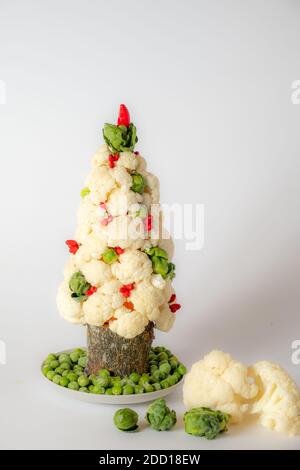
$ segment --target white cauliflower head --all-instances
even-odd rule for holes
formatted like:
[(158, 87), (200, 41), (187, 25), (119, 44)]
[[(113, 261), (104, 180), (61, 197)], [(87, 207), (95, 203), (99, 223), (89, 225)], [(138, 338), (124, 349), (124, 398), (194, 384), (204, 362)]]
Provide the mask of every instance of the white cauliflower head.
[(152, 273), (152, 264), (148, 256), (144, 253), (140, 251), (136, 250), (126, 250), (124, 254), (120, 255), (119, 259), (119, 263), (114, 263), (112, 266), (112, 271), (114, 276), (124, 284), (132, 283), (144, 280), (150, 277)]
[(258, 377), (261, 389), (260, 399), (252, 405), (251, 413), (258, 415), (262, 425), (270, 429), (292, 435), (300, 434), (300, 394), (297, 386), (284, 369), (278, 365), (267, 361), (261, 361), (253, 364), (253, 372)]
[(129, 311), (124, 307), (120, 307), (122, 308), (116, 310), (114, 316), (116, 320), (110, 322), (109, 327), (113, 332), (128, 339), (133, 338), (143, 332), (148, 323), (147, 317), (139, 312), (135, 311)]
[(82, 304), (71, 297), (71, 292), (68, 285), (68, 281), (66, 280), (60, 284), (57, 295), (56, 301), (59, 312), (64, 319), (72, 323), (83, 324), (84, 320), (82, 309)]
[(190, 372), (186, 376), (183, 388), (183, 394), (185, 406), (189, 409), (202, 406), (220, 410), (231, 415), (231, 422), (236, 423), (241, 421), (244, 415), (248, 411), (250, 403), (258, 396), (259, 388), (249, 368), (238, 362), (232, 359), (230, 355), (220, 351), (212, 351), (201, 360), (193, 365)]

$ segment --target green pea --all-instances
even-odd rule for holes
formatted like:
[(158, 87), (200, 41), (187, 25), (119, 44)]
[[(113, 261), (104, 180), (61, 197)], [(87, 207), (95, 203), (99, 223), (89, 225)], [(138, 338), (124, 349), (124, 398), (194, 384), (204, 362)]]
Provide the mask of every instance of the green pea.
[(112, 395), (112, 388), (108, 388), (105, 390), (105, 394), (110, 395)]
[(160, 352), (157, 357), (157, 360), (160, 361), (167, 360), (168, 362), (168, 354), (167, 356), (166, 352)]
[(70, 363), (68, 362), (70, 362), (70, 358), (68, 354), (67, 353), (63, 353), (59, 355), (58, 360), (60, 364), (66, 362)]
[(132, 183), (131, 190), (140, 194), (142, 194), (144, 190), (145, 186), (145, 181), (144, 177), (140, 174), (138, 173), (134, 173), (132, 176)]
[(160, 384), (163, 389), (165, 389), (169, 387), (169, 383), (168, 383), (167, 379), (165, 379), (161, 381)]
[(122, 393), (122, 388), (121, 384), (119, 385), (115, 385), (111, 388), (113, 396), (114, 395), (121, 395)]
[(55, 384), (59, 384), (62, 377), (61, 375), (57, 374), (55, 374), (52, 380)]
[(177, 368), (177, 372), (182, 376), (186, 374), (187, 370), (185, 366), (184, 366), (181, 362)]
[(124, 386), (123, 389), (123, 395), (127, 395), (134, 394), (134, 387), (128, 384)]
[(70, 354), (70, 358), (73, 363), (77, 363), (80, 357), (80, 353), (75, 351), (74, 351)]
[(80, 387), (86, 387), (90, 383), (89, 379), (86, 375), (82, 375), (78, 377), (78, 380), (77, 380)]
[(138, 384), (134, 386), (134, 393), (136, 394), (140, 394), (144, 393), (144, 387), (142, 385)]
[(85, 356), (81, 356), (78, 360), (78, 365), (82, 367), (83, 368), (85, 368), (87, 364), (87, 357)]
[(59, 365), (59, 361), (57, 360), (52, 360), (49, 364), (49, 365), (52, 369), (56, 369)]
[(63, 375), (60, 380), (59, 385), (64, 386), (62, 387), (67, 387), (69, 383), (69, 381), (67, 377), (63, 377)]
[(48, 379), (52, 381), (54, 376), (56, 375), (56, 372), (52, 370), (50, 370), (47, 374), (47, 376), (46, 376)]
[(161, 386), (160, 383), (153, 383), (152, 386), (155, 391), (161, 390)]
[(129, 377), (130, 381), (137, 384), (138, 383), (140, 379), (140, 375), (138, 373), (134, 372), (132, 373), (131, 373)]
[(70, 371), (67, 376), (67, 378), (68, 378), (70, 382), (76, 382), (78, 378), (77, 374), (71, 371)]
[(93, 393), (98, 394), (105, 394), (105, 388), (99, 385), (95, 385), (94, 387), (93, 385)]
[(51, 367), (47, 366), (45, 366), (42, 368), (42, 372), (45, 377), (47, 377), (48, 372), (52, 371)]
[(60, 364), (60, 368), (64, 370), (70, 370), (71, 368), (71, 366), (69, 362), (63, 362)]
[(102, 256), (102, 260), (107, 264), (112, 264), (118, 260), (118, 255), (114, 249), (112, 248), (107, 248), (103, 254)]
[(81, 191), (81, 193), (80, 193), (82, 198), (86, 197), (90, 192), (90, 189), (88, 187), (84, 187)]
[(77, 382), (73, 381), (68, 384), (68, 388), (74, 390), (78, 391), (79, 390), (79, 386)]
[(144, 386), (145, 391), (146, 393), (153, 392), (154, 390), (153, 386), (149, 383), (145, 383)]
[(159, 366), (159, 371), (166, 374), (167, 376), (170, 373), (171, 369), (171, 367), (169, 363), (164, 363)]
[(80, 387), (79, 390), (80, 392), (89, 393), (89, 391), (87, 387)]
[(178, 357), (172, 356), (169, 358), (169, 362), (170, 364), (172, 369), (176, 369), (179, 364), (179, 362), (177, 358)]
[(57, 374), (62, 375), (62, 374), (64, 370), (64, 368), (63, 370), (60, 366), (56, 368), (55, 371)]
[(102, 369), (98, 371), (98, 375), (101, 376), (109, 377), (110, 376), (110, 372), (106, 369)]

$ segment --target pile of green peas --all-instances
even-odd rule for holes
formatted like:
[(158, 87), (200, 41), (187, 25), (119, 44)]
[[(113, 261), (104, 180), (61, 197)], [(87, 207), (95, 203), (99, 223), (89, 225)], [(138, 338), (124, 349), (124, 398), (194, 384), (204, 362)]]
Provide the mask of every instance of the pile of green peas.
[(135, 372), (126, 377), (114, 376), (106, 369), (99, 370), (97, 374), (85, 375), (85, 368), (87, 364), (87, 355), (86, 350), (79, 348), (75, 349), (69, 353), (64, 353), (58, 354), (52, 353), (47, 356), (43, 363), (42, 368), (43, 375), (56, 384), (73, 390), (87, 393), (113, 395), (125, 395), (147, 393), (167, 388), (178, 383), (186, 372), (186, 368), (169, 350), (164, 347), (157, 346), (151, 349), (149, 356), (149, 372), (141, 375)]

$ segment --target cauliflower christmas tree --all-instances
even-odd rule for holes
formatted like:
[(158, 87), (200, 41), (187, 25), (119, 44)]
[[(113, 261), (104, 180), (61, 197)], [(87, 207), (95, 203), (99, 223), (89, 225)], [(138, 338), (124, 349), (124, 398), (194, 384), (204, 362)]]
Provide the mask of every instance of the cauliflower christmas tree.
[(64, 279), (58, 290), (57, 303), (59, 311), (66, 320), (87, 326), (88, 352), (87, 373), (93, 373), (104, 367), (116, 374), (127, 375), (134, 371), (141, 373), (147, 370), (148, 357), (154, 335), (153, 328), (168, 332), (174, 323), (175, 313), (180, 307), (171, 284), (175, 274), (175, 266), (171, 261), (173, 249), (172, 243), (160, 226), (161, 217), (156, 217), (159, 200), (159, 183), (157, 178), (146, 170), (146, 160), (134, 150), (137, 139), (135, 125), (131, 123), (127, 108), (121, 104), (117, 125), (105, 124), (103, 130), (104, 144), (97, 152), (92, 160), (92, 166), (86, 180), (86, 186), (82, 191), (78, 214), (78, 224), (74, 240), (66, 240), (71, 255), (64, 269)]

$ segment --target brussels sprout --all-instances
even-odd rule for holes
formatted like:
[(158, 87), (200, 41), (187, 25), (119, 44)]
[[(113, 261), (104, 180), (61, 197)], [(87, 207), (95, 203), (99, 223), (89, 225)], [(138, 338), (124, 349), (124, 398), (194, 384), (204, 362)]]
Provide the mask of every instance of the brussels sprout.
[(60, 365), (60, 368), (63, 370), (70, 370), (71, 368), (71, 366), (69, 362), (65, 361), (66, 362), (62, 362)]
[(77, 382), (78, 381), (74, 382), (76, 381), (73, 381), (68, 384), (68, 388), (74, 390), (78, 391), (79, 390), (79, 386)]
[(170, 375), (165, 379), (167, 380), (169, 385), (172, 386), (176, 384), (177, 382), (177, 378), (172, 375)]
[(125, 408), (117, 410), (114, 416), (114, 423), (116, 427), (120, 430), (125, 431), (133, 431), (137, 429), (138, 427), (137, 423), (138, 421), (138, 414), (133, 410), (129, 408)]
[(85, 356), (81, 356), (83, 357), (80, 357), (78, 361), (78, 365), (84, 369), (86, 367), (87, 363), (87, 357)]
[(218, 410), (213, 410), (208, 408), (202, 407), (192, 409), (184, 414), (184, 420), (185, 432), (192, 435), (197, 436), (204, 437), (207, 439), (213, 439), (220, 433), (227, 431), (227, 425), (231, 416)]
[(154, 390), (153, 386), (149, 383), (145, 382), (144, 385), (143, 384), (146, 393), (153, 392)]
[(101, 376), (109, 377), (110, 376), (110, 372), (106, 369), (102, 369), (98, 371), (98, 375)]
[(176, 369), (179, 364), (179, 362), (177, 358), (178, 357), (172, 356), (169, 358), (169, 362), (170, 364), (172, 369)]
[(53, 360), (48, 364), (47, 365), (52, 369), (57, 369), (55, 368), (59, 367), (59, 361), (57, 360)]
[(120, 152), (128, 150), (134, 151), (134, 147), (138, 140), (136, 133), (136, 128), (132, 122), (128, 127), (123, 125), (117, 125), (105, 123), (103, 130), (103, 136), (104, 140), (110, 149), (114, 152)]
[(60, 385), (64, 387), (67, 387), (69, 383), (69, 381), (67, 377), (62, 376), (59, 382), (59, 386)]
[(135, 372), (134, 372), (130, 374), (129, 379), (130, 381), (134, 383), (138, 383), (140, 379), (140, 378), (139, 374)]
[(47, 373), (46, 377), (50, 380), (52, 381), (54, 377), (56, 374), (56, 372), (52, 370), (51, 370)]
[(104, 376), (98, 376), (93, 382), (94, 385), (98, 385), (105, 388), (109, 387), (111, 384), (111, 382), (110, 377)]
[(74, 352), (70, 353), (70, 358), (73, 363), (77, 363), (80, 357), (80, 353), (79, 352), (73, 351)]
[(161, 388), (165, 389), (169, 387), (169, 381), (168, 383), (167, 379), (165, 379), (160, 382)]
[(157, 355), (157, 359), (159, 362), (164, 360), (168, 361), (168, 355), (163, 351), (161, 352)]
[(110, 395), (114, 394), (112, 392), (112, 388), (108, 388), (105, 390), (105, 394)]
[(166, 259), (155, 256), (152, 256), (151, 261), (152, 259), (152, 264), (153, 272), (157, 274), (159, 274), (165, 279), (167, 276), (169, 268), (169, 264), (167, 260)]
[(55, 384), (59, 385), (60, 381), (62, 377), (61, 375), (57, 374), (55, 374), (52, 380)]
[(52, 368), (48, 366), (44, 366), (42, 369), (42, 372), (45, 377), (47, 377), (47, 375), (51, 370), (52, 372)]
[(68, 378), (70, 382), (76, 382), (78, 378), (77, 374), (75, 372), (71, 371), (70, 371), (67, 376), (67, 378)]
[(160, 383), (156, 383), (158, 382), (154, 383), (153, 382), (152, 386), (155, 391), (161, 390), (161, 386)]
[(58, 360), (60, 364), (65, 363), (65, 362), (70, 363), (70, 358), (69, 354), (63, 353), (59, 355)]
[(53, 360), (56, 360), (57, 359), (57, 355), (53, 353), (49, 353), (51, 354), (48, 354), (47, 358), (45, 359), (45, 363), (50, 362)]
[(141, 194), (144, 192), (145, 185), (145, 181), (143, 176), (142, 175), (138, 173), (134, 173), (133, 175), (132, 173), (132, 183), (131, 190), (134, 192)]
[(105, 388), (97, 384), (93, 386), (92, 393), (99, 394), (104, 394), (106, 393)]
[(181, 376), (185, 375), (187, 371), (186, 367), (182, 364), (180, 363), (178, 367), (177, 366), (177, 371)]
[(63, 377), (67, 377), (70, 372), (70, 370), (63, 370), (62, 375)]
[(168, 375), (170, 373), (171, 369), (171, 367), (169, 363), (167, 362), (168, 363), (164, 363), (159, 366), (159, 370), (160, 372), (165, 374)]
[(161, 372), (159, 370), (155, 370), (151, 375), (151, 380), (149, 381), (155, 382), (159, 382), (161, 379)]
[(107, 264), (112, 264), (118, 260), (118, 255), (114, 249), (112, 248), (107, 248), (103, 254), (102, 257), (103, 261)]
[(171, 429), (175, 424), (177, 420), (175, 411), (168, 408), (164, 399), (158, 399), (151, 404), (147, 409), (146, 418), (151, 427), (155, 430), (159, 431), (163, 431)]
[[(145, 252), (149, 257), (155, 256), (168, 260), (168, 256), (167, 252), (163, 249), (159, 247), (155, 246), (157, 247), (152, 247), (149, 249), (145, 250)], [(166, 349), (164, 347), (160, 347), (161, 351), (162, 350)]]
[(127, 395), (134, 394), (134, 387), (132, 385), (128, 384), (126, 384), (125, 386), (124, 384), (123, 391), (123, 395)]
[(89, 378), (85, 375), (82, 375), (78, 377), (78, 380), (77, 380), (80, 387), (84, 387), (88, 386), (90, 382)]
[(87, 282), (83, 274), (79, 271), (74, 273), (71, 277), (69, 281), (69, 287), (72, 292), (71, 297), (78, 301), (81, 301), (86, 300), (87, 296), (86, 297), (85, 293), (91, 286), (91, 284)]
[(57, 374), (62, 375), (62, 374), (64, 370), (64, 369), (59, 366), (59, 367), (56, 368), (55, 371)]
[(79, 390), (80, 392), (89, 393), (89, 391), (87, 387), (80, 387)]
[(113, 396), (114, 395), (121, 395), (122, 393), (122, 387), (121, 382), (120, 384), (116, 384), (111, 388)]
[(136, 394), (140, 394), (144, 393), (144, 387), (140, 384), (136, 384), (138, 385), (135, 385), (134, 389), (134, 393)]

